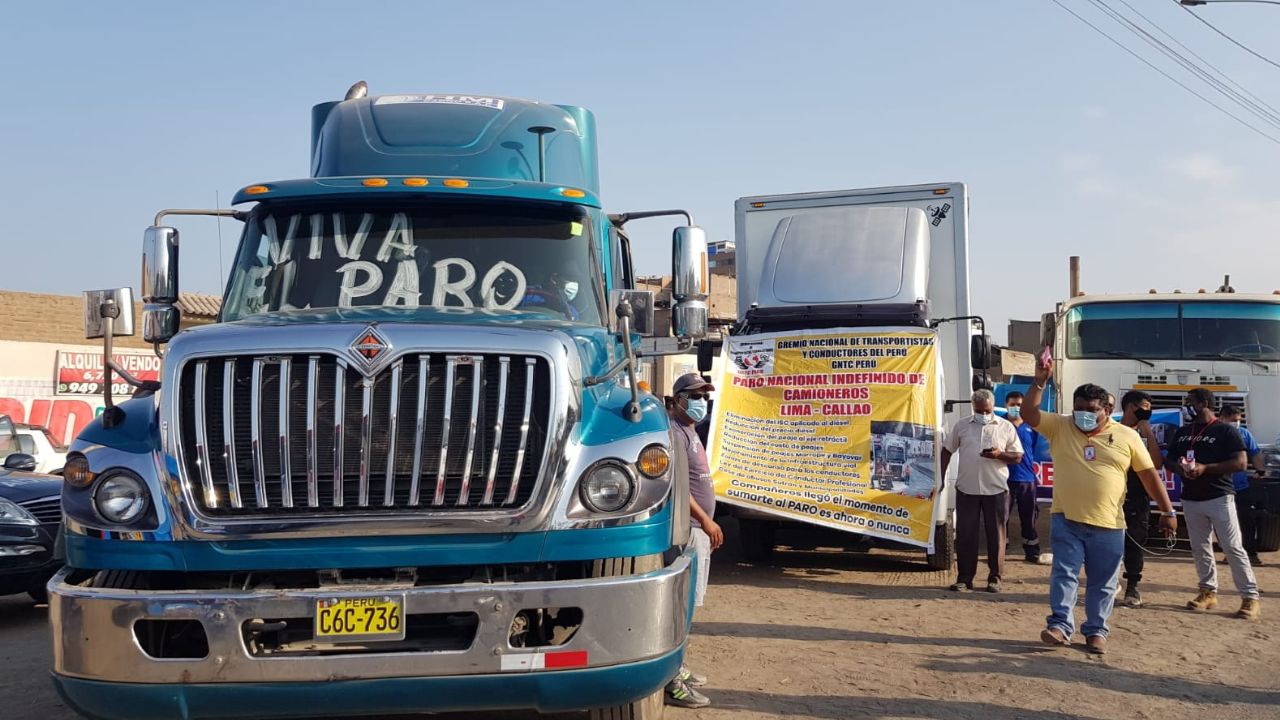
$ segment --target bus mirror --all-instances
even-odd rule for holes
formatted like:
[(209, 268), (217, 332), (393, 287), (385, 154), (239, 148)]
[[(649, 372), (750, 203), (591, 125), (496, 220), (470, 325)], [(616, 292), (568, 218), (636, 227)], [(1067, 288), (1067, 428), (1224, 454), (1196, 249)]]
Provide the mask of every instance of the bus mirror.
[(1046, 346), (1053, 347), (1056, 335), (1056, 313), (1046, 313), (1041, 315), (1040, 326), (1040, 342), (1042, 348)]
[(979, 370), (985, 370), (993, 366), (990, 341), (989, 337), (985, 335), (975, 335), (971, 337), (971, 368)]

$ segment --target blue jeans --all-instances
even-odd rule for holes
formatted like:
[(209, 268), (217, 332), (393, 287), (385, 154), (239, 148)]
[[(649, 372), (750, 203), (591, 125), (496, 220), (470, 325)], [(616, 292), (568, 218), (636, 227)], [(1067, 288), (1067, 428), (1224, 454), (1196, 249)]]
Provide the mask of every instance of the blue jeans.
[(1075, 627), (1073, 611), (1078, 596), (1079, 574), (1082, 566), (1086, 575), (1085, 611), (1087, 621), (1080, 627), (1086, 637), (1105, 636), (1110, 632), (1106, 622), (1112, 611), (1117, 590), (1124, 549), (1124, 530), (1099, 527), (1067, 520), (1063, 514), (1055, 512), (1052, 516), (1051, 537), (1053, 564), (1050, 579), (1050, 614), (1047, 618), (1048, 627), (1060, 629), (1069, 640), (1073, 636)]

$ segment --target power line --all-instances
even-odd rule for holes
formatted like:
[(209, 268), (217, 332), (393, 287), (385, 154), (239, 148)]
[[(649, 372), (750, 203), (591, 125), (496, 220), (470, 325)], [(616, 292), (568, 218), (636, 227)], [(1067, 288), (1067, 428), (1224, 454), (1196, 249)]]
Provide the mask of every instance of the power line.
[(1207, 71), (1178, 52), (1123, 14), (1111, 7), (1103, 0), (1089, 0), (1093, 5), (1151, 46), (1200, 79), (1217, 92), (1276, 129), (1280, 129), (1280, 115), (1270, 111), (1231, 88)]
[(1280, 63), (1260, 54), (1242, 43), (1238, 41), (1203, 18), (1197, 13), (1193, 11), (1189, 8), (1178, 3), (1178, 0), (1173, 0), (1179, 7), (1188, 13), (1197, 20), (1240, 48), (1275, 67), (1280, 68)]
[(1280, 139), (1267, 133), (1211, 100), (1163, 70), (1122, 43), (1068, 7), (1060, 0), (1050, 0), (1074, 17), (1153, 70), (1207, 104), (1211, 106), (1257, 134), (1280, 146)]
[(1220, 75), (1224, 80), (1232, 85), (1249, 97), (1271, 111), (1280, 114), (1279, 110), (1238, 83), (1225, 72), (1204, 58), (1144, 14), (1126, 0), (1119, 0), (1128, 8), (1202, 63)]

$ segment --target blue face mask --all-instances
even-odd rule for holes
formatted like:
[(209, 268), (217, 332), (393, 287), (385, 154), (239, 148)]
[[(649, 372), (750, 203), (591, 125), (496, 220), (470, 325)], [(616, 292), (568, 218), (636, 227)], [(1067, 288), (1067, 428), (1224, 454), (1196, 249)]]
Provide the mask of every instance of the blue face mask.
[(1021, 414), (1020, 407), (1016, 406), (1012, 407), (1007, 407), (1006, 412), (1007, 416), (1010, 420), (1019, 419)]
[(707, 401), (704, 399), (687, 399), (684, 411), (687, 416), (696, 423), (704, 419), (707, 414)]
[(1091, 432), (1098, 428), (1098, 418), (1097, 414), (1091, 411), (1074, 411), (1073, 416), (1074, 422), (1077, 428), (1084, 432)]

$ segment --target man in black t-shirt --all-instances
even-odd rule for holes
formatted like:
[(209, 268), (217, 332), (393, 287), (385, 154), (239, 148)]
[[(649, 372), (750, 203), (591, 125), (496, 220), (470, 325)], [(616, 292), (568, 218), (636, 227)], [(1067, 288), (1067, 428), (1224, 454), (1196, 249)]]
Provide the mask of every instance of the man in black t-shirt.
[(1210, 535), (1216, 535), (1230, 565), (1235, 586), (1242, 596), (1242, 605), (1236, 616), (1255, 621), (1260, 615), (1258, 586), (1243, 545), (1234, 500), (1233, 474), (1244, 469), (1247, 464), (1244, 443), (1235, 428), (1216, 419), (1214, 393), (1204, 387), (1188, 391), (1183, 408), (1185, 423), (1169, 442), (1165, 467), (1181, 476), (1183, 511), (1199, 577), (1199, 595), (1187, 604), (1189, 609), (1205, 611), (1217, 606), (1216, 566)]
[[(1124, 596), (1121, 604), (1125, 607), (1136, 608), (1144, 606), (1139, 587), (1145, 563), (1145, 545), (1148, 539), (1151, 514), (1150, 498), (1136, 473), (1129, 469), (1123, 508), (1126, 524), (1126, 535), (1123, 561), (1125, 584)], [(1121, 397), (1122, 416), (1121, 423), (1134, 429), (1141, 436), (1154, 465), (1159, 468), (1163, 463), (1159, 443), (1151, 426), (1152, 408), (1150, 395), (1140, 390), (1130, 390)]]

